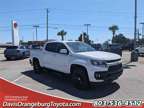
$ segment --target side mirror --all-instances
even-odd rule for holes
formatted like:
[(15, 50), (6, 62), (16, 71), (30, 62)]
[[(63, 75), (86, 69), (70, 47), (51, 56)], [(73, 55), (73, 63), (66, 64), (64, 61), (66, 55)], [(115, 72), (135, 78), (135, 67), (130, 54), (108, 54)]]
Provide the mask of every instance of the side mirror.
[(60, 49), (59, 53), (62, 54), (68, 54), (68, 53), (67, 49)]

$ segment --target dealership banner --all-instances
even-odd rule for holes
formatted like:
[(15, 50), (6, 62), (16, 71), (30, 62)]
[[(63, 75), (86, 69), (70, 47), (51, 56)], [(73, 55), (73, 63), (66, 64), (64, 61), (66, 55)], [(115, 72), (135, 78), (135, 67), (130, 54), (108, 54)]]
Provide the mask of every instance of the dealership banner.
[(25, 88), (10, 82), (2, 78), (0, 78), (0, 108), (112, 108), (144, 108), (144, 104), (142, 100), (129, 100), (125, 101), (121, 100), (96, 100), (92, 102), (83, 101), (79, 101), (70, 99), (58, 98), (60, 97), (52, 96), (50, 95), (37, 92), (30, 89)]

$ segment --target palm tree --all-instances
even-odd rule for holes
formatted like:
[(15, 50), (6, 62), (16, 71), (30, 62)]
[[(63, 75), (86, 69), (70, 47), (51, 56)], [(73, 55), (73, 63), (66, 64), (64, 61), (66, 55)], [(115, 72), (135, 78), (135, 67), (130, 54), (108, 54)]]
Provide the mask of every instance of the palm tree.
[(64, 40), (64, 36), (68, 33), (63, 30), (62, 30), (56, 34), (59, 36), (61, 36), (61, 40), (63, 41)]
[(109, 30), (112, 31), (113, 36), (112, 39), (115, 37), (117, 29), (118, 31), (119, 29), (120, 28), (116, 25), (111, 25), (113, 26), (109, 27)]

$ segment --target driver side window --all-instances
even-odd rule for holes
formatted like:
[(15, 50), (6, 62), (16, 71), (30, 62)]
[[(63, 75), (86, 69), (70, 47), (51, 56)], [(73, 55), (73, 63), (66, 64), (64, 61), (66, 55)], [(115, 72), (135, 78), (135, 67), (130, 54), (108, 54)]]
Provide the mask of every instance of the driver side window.
[(59, 54), (61, 49), (66, 49), (68, 52), (68, 50), (64, 44), (62, 43), (57, 43), (57, 51)]

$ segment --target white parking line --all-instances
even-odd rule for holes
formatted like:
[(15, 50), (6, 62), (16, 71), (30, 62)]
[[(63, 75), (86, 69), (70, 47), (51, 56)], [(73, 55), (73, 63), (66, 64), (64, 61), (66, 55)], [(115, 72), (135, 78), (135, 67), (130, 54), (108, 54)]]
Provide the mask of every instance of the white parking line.
[(19, 80), (23, 77), (25, 76), (23, 75), (21, 75), (21, 76), (11, 82), (15, 82)]

